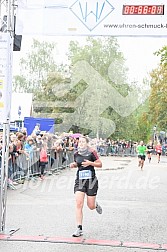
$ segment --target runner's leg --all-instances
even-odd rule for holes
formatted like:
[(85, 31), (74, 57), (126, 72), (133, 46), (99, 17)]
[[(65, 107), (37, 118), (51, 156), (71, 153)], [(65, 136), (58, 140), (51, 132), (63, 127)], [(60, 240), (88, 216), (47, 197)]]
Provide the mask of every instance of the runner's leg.
[(82, 225), (83, 215), (83, 211), (82, 211), (84, 203), (84, 201), (85, 193), (80, 191), (76, 191), (75, 195), (76, 205), (76, 217), (77, 225)]
[(94, 210), (96, 207), (96, 196), (87, 196), (87, 206), (88, 206), (90, 210)]
[(80, 191), (76, 191), (75, 193), (76, 205), (76, 217), (77, 227), (76, 231), (71, 235), (74, 237), (78, 237), (83, 235), (82, 229), (83, 213), (82, 208), (83, 210), (84, 201), (85, 193)]
[(141, 160), (141, 170), (143, 170), (144, 162), (144, 160)]
[(139, 163), (138, 164), (139, 168), (141, 165), (141, 158), (139, 156), (138, 161)]
[(102, 214), (102, 207), (98, 204), (96, 200), (96, 196), (87, 196), (87, 207), (88, 205), (89, 209), (93, 210), (96, 209), (96, 210), (98, 214)]

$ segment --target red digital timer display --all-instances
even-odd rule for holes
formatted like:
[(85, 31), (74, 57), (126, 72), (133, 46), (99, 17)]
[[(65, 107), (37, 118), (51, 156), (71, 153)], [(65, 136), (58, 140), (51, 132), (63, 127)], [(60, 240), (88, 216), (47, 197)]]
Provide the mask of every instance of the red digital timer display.
[(122, 14), (125, 15), (164, 15), (164, 5), (123, 5), (123, 10)]

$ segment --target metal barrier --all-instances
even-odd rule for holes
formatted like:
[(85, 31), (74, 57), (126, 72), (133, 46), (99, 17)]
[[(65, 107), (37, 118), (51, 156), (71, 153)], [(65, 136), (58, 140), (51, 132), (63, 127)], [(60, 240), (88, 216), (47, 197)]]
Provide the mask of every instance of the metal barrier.
[[(124, 157), (129, 156), (134, 157), (138, 155), (136, 150), (136, 146), (128, 147), (123, 148), (122, 146), (114, 145), (109, 146), (105, 145), (101, 145), (97, 147), (98, 154), (101, 156), (126, 156)], [(167, 156), (167, 148), (163, 148), (162, 151), (162, 156)], [(152, 155), (156, 155), (156, 151), (154, 149), (152, 152)]]
[[(34, 150), (28, 159), (25, 154), (20, 154), (20, 155), (13, 158), (12, 157), (12, 162), (9, 162), (9, 178), (14, 181), (21, 182), (25, 180), (26, 179), (28, 180), (33, 179), (35, 180), (41, 173), (41, 169), (39, 160), (40, 158), (40, 154), (39, 150)], [(48, 153), (48, 162), (46, 165), (45, 170), (45, 174), (50, 175), (61, 172), (61, 170), (65, 169), (70, 166), (68, 165), (74, 161), (74, 151), (66, 150), (65, 148), (65, 150), (57, 152), (52, 151), (54, 150), (49, 150)], [(128, 148), (123, 148), (119, 146), (115, 145), (116, 146), (98, 146), (97, 150), (100, 156), (130, 156), (134, 157), (137, 156), (136, 147)], [(156, 153), (152, 153), (153, 155)]]
[(113, 156), (137, 156), (136, 147), (132, 147), (124, 148), (122, 146), (114, 145), (109, 146), (105, 145), (101, 145), (97, 147), (98, 151), (98, 152), (100, 156), (110, 156), (108, 155)]
[[(30, 156), (31, 157), (27, 157), (25, 154), (21, 154), (17, 157), (13, 158), (10, 170), (11, 178), (12, 180), (17, 181), (25, 179), (34, 179), (38, 176), (39, 176), (41, 171), (39, 159), (40, 159), (40, 153), (38, 150), (34, 150)], [(61, 170), (66, 168), (69, 167), (69, 164), (74, 161), (74, 151), (70, 151), (65, 150), (58, 152), (48, 151), (48, 163), (46, 164), (45, 173), (50, 175), (56, 172), (60, 172)]]

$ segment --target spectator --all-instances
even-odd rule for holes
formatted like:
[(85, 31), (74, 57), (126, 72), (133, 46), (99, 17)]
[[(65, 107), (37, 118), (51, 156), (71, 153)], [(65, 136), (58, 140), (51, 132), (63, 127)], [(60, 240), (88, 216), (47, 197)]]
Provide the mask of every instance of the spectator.
[(40, 164), (41, 172), (40, 177), (43, 181), (44, 177), (44, 173), (46, 166), (48, 163), (47, 147), (47, 145), (48, 144), (44, 143), (43, 142), (42, 147), (40, 151)]

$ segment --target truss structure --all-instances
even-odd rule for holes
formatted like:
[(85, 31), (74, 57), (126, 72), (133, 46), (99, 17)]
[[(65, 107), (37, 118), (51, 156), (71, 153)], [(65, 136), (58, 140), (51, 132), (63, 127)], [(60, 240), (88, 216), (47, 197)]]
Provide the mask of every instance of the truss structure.
[(0, 169), (1, 167), (0, 176), (0, 233), (5, 232), (6, 208), (7, 192), (8, 170), (9, 143), (10, 123), (10, 105), (12, 89), (12, 62), (13, 48), (14, 26), (14, 14), (16, 7), (16, 0), (0, 0), (0, 79), (4, 79), (4, 97), (5, 95), (4, 102), (4, 116), (0, 119), (1, 124), (3, 124), (3, 135), (2, 152), (0, 162)]

